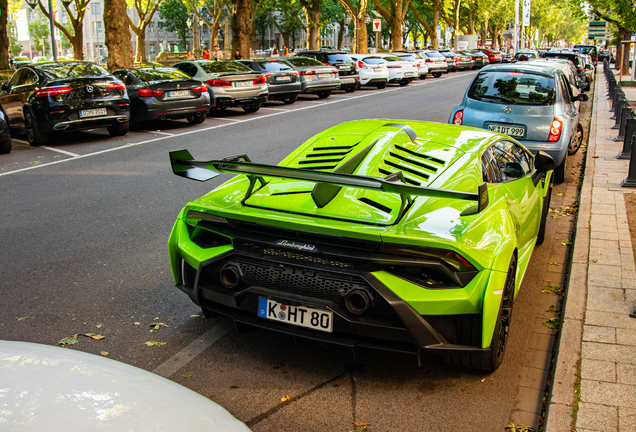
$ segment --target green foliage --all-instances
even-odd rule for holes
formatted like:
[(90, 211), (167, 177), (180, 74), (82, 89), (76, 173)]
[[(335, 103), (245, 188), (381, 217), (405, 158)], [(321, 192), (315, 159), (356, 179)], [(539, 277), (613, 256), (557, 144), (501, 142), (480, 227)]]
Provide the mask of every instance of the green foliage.
[(50, 44), (50, 34), (49, 21), (40, 11), (35, 12), (36, 20), (33, 22), (29, 23), (28, 27), (33, 49), (41, 52), (41, 55), (46, 55), (43, 53), (51, 53)]
[(179, 45), (183, 47), (187, 47), (186, 38), (190, 37), (191, 31), (186, 24), (187, 20), (192, 15), (184, 3), (179, 0), (164, 0), (158, 8), (159, 15), (164, 21), (159, 23), (160, 28), (166, 29), (167, 31), (176, 32), (180, 41)]
[[(14, 23), (8, 20), (7, 26), (9, 39), (9, 51), (14, 57), (20, 54), (22, 50), (22, 46), (17, 43), (17, 31), (16, 27)], [(16, 34), (16, 36), (13, 35)]]

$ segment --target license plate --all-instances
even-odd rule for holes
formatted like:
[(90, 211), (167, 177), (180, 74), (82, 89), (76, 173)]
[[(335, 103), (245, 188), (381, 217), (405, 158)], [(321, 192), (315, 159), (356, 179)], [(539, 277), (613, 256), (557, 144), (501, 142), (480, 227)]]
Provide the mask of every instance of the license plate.
[(340, 82), (344, 84), (354, 83), (355, 81), (355, 79), (353, 78), (342, 78), (341, 77)]
[(414, 72), (405, 72), (405, 74), (403, 75), (408, 76), (414, 76)]
[(107, 115), (107, 109), (105, 108), (95, 108), (97, 109), (92, 109), (80, 110), (79, 113), (79, 117), (82, 118), (98, 116)]
[(266, 298), (260, 297), (258, 305), (258, 316), (264, 318), (285, 323), (309, 328), (326, 332), (332, 332), (333, 328), (333, 313), (322, 309), (318, 309), (305, 306), (294, 306), (282, 304)]
[(378, 72), (382, 71), (382, 68), (374, 68), (373, 70), (376, 72)]
[(275, 81), (280, 82), (291, 81), (291, 77), (287, 76), (281, 76), (279, 77), (275, 77)]
[(234, 82), (234, 87), (250, 87), (252, 86), (252, 82), (248, 81), (244, 81), (242, 82)]
[(350, 68), (350, 66), (342, 65), (337, 67), (339, 68), (337, 69), (342, 70), (349, 70)]
[(487, 129), (494, 132), (499, 133), (506, 134), (510, 136), (517, 137), (525, 137), (525, 128), (523, 127), (512, 126), (492, 125), (487, 125)]
[(178, 91), (171, 91), (167, 92), (167, 97), (170, 98), (174, 98), (188, 96), (190, 95), (190, 91), (188, 90), (182, 90)]
[(323, 79), (327, 79), (332, 77), (332, 75), (330, 74), (317, 74), (318, 78)]

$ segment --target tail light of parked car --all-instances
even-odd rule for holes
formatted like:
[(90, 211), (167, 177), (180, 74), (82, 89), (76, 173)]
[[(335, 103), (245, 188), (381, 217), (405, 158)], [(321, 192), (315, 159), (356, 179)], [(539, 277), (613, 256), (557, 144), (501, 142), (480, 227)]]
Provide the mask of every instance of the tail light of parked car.
[(153, 97), (161, 96), (163, 92), (162, 90), (153, 90), (149, 88), (143, 88), (137, 90), (137, 94), (141, 97)]
[(306, 71), (301, 71), (301, 73), (299, 73), (303, 76), (314, 75), (316, 74), (316, 71), (314, 70), (304, 70)]
[(69, 93), (73, 90), (70, 86), (56, 86), (54, 87), (45, 87), (36, 91), (36, 95), (39, 97), (47, 97), (64, 94)]
[(124, 84), (120, 82), (109, 82), (105, 85), (107, 89), (126, 90), (126, 88)]
[(200, 84), (202, 85), (193, 88), (192, 90), (196, 93), (201, 93), (206, 92), (208, 88), (207, 87), (205, 84)]
[(206, 81), (207, 84), (212, 87), (219, 87), (232, 86), (232, 82), (223, 80), (216, 78), (217, 79), (213, 79)]
[(387, 68), (392, 69), (398, 68), (402, 68), (402, 65), (388, 65)]
[(292, 75), (295, 76), (299, 76), (299, 75), (298, 71), (293, 71)]
[(367, 68), (365, 64), (360, 60), (357, 63), (357, 67), (360, 69), (365, 69)]
[(453, 124), (458, 125), (462, 125), (463, 123), (463, 110), (459, 110), (454, 114), (453, 119)]
[(549, 142), (554, 142), (559, 140), (561, 134), (562, 128), (562, 122), (559, 120), (555, 118), (552, 122), (548, 139)]
[[(266, 84), (266, 78), (263, 74), (262, 76), (258, 78), (253, 81), (253, 84), (258, 84), (256, 85), (262, 84)], [(271, 74), (270, 75), (271, 77)]]

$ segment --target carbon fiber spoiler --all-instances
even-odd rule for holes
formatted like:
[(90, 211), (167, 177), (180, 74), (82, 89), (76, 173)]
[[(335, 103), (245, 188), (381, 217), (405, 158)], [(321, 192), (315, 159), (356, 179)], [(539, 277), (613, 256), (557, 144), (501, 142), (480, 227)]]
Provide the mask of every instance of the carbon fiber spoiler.
[[(258, 180), (263, 186), (267, 183), (263, 177), (273, 177), (299, 180), (332, 185), (339, 187), (350, 187), (399, 194), (404, 202), (410, 202), (414, 196), (421, 196), (476, 201), (477, 205), (476, 213), (482, 211), (488, 206), (488, 190), (485, 182), (478, 187), (477, 193), (469, 193), (416, 186), (405, 184), (402, 172), (397, 172), (383, 178), (357, 175), (338, 172), (327, 172), (254, 163), (245, 155), (232, 156), (221, 160), (196, 161), (187, 149), (170, 151), (170, 160), (173, 173), (178, 176), (201, 182), (216, 178), (221, 172), (247, 175), (250, 185), (243, 201), (250, 197)], [(463, 212), (468, 215), (474, 212)]]

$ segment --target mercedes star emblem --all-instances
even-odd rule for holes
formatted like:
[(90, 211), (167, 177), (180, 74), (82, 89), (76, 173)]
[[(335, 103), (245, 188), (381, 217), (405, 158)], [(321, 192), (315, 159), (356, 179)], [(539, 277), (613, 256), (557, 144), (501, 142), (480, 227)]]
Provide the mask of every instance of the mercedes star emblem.
[(508, 106), (504, 106), (503, 111), (504, 113), (509, 114), (511, 112), (511, 108)]
[(87, 87), (86, 85), (86, 90), (88, 93), (92, 93), (93, 91), (93, 86), (89, 85)]

